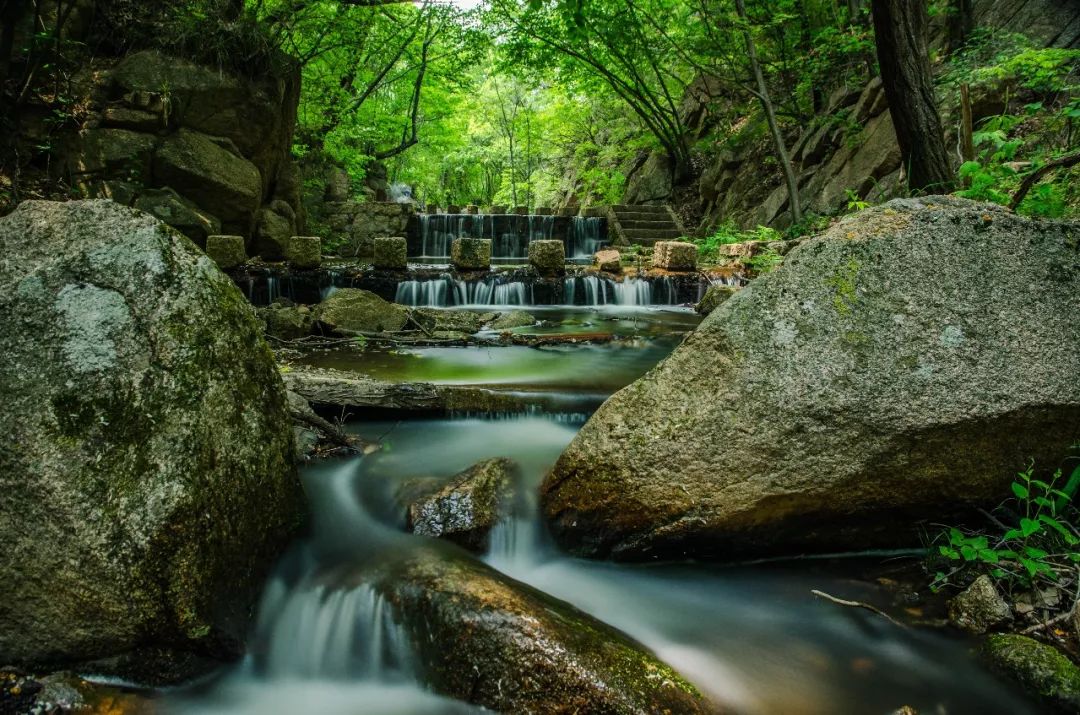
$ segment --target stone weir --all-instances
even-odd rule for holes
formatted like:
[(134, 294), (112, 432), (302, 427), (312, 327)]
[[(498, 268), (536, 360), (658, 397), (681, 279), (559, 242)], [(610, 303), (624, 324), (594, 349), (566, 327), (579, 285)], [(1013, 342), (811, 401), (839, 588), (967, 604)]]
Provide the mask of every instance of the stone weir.
[(460, 271), (439, 267), (412, 266), (406, 270), (382, 270), (360, 265), (328, 266), (310, 270), (291, 269), (284, 265), (248, 266), (228, 271), (232, 278), (253, 304), (262, 306), (282, 297), (303, 305), (318, 303), (337, 288), (351, 287), (369, 290), (388, 300), (407, 305), (437, 307), (469, 305), (621, 305), (632, 306), (689, 304), (697, 302), (711, 283), (739, 284), (743, 279), (736, 275), (687, 272), (648, 271), (638, 275), (616, 276), (582, 267), (571, 267), (563, 277), (542, 277), (530, 268), (512, 267), (478, 271)]
[(591, 260), (592, 255), (608, 242), (607, 217), (594, 215), (588, 216), (554, 215), (549, 213), (527, 214), (477, 213), (438, 213), (420, 214), (410, 225), (407, 235), (410, 260), (446, 263), (449, 259), (451, 242), (458, 238), (484, 238), (492, 240), (492, 261), (519, 261), (526, 258), (529, 243), (534, 240), (560, 240), (564, 242), (567, 257), (571, 260)]

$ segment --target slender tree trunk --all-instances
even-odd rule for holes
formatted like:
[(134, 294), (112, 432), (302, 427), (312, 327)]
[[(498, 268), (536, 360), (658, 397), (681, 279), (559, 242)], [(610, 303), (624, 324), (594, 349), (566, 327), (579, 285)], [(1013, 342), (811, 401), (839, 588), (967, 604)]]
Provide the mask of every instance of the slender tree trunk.
[[(778, 158), (781, 164), (788, 190), (790, 211), (793, 224), (798, 223), (802, 217), (802, 213), (797, 181), (783, 138), (778, 126), (774, 110), (757, 55), (755, 46), (751, 32), (747, 23), (743, 30), (748, 55), (757, 86), (757, 95), (767, 119), (768, 126), (774, 142)], [(748, 22), (744, 0), (736, 0), (736, 9), (744, 24)]]
[(881, 75), (904, 165), (908, 174), (908, 185), (911, 190), (946, 192), (953, 190), (954, 178), (945, 148), (943, 128), (936, 103), (927, 45), (927, 13), (925, 0), (873, 0), (872, 9)]
[(973, 0), (951, 0), (947, 24), (947, 44), (949, 53), (954, 52), (962, 47), (966, 42), (974, 28)]

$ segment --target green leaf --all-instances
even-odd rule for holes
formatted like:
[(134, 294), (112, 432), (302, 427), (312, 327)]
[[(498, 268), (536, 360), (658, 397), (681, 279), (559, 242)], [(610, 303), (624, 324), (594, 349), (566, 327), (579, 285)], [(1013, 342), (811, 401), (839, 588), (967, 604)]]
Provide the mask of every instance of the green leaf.
[(1039, 531), (1041, 527), (1038, 521), (1026, 518), (1021, 518), (1021, 534), (1026, 538)]
[(961, 546), (960, 552), (963, 557), (965, 561), (974, 561), (978, 555), (978, 551), (973, 547), (968, 545)]
[(1046, 551), (1035, 547), (1025, 547), (1025, 552), (1027, 556), (1033, 559), (1041, 559), (1045, 558), (1050, 554)]
[(1022, 535), (1021, 531), (1017, 529), (1011, 529), (1006, 531), (1002, 538), (1003, 541), (1009, 541), (1014, 540), (1021, 537)]
[(1012, 482), (1011, 486), (1013, 492), (1016, 497), (1020, 499), (1024, 499), (1028, 498), (1029, 494), (1029, 490), (1023, 485), (1017, 482)]
[(999, 557), (997, 552), (991, 549), (983, 549), (979, 551), (979, 556), (980, 560), (986, 563), (992, 563), (994, 564), (999, 563)]
[(1030, 577), (1034, 577), (1039, 571), (1039, 563), (1030, 559), (1023, 557), (1019, 557), (1020, 562), (1027, 572)]

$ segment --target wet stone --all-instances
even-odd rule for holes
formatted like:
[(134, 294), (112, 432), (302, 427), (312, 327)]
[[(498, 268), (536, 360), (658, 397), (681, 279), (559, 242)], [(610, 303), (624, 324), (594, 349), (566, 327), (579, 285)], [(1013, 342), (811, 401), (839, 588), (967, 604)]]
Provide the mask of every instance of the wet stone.
[(454, 240), (451, 245), (451, 262), (456, 268), (470, 270), (489, 269), (491, 261), (492, 240), (487, 239), (459, 238)]
[(694, 244), (686, 242), (670, 241), (659, 241), (654, 245), (653, 267), (667, 270), (682, 271), (687, 271), (696, 269), (697, 248)]
[(244, 237), (233, 235), (212, 235), (207, 237), (206, 244), (206, 254), (215, 261), (220, 268), (227, 269), (240, 265), (246, 261), (245, 242)]
[(1011, 610), (988, 575), (980, 576), (966, 589), (950, 601), (948, 606), (949, 620), (955, 626), (972, 633), (981, 634), (1013, 618)]
[[(473, 551), (482, 552), (487, 548), (490, 531), (502, 517), (503, 507), (509, 503), (513, 480), (518, 470), (516, 464), (508, 459), (498, 458), (483, 461), (458, 474), (436, 491), (418, 498), (408, 505), (407, 527), (415, 534), (447, 539)], [(410, 489), (423, 489), (418, 484)]]
[(373, 263), (376, 268), (387, 269), (407, 269), (407, 240), (403, 237), (383, 237), (373, 239), (374, 253)]
[(565, 272), (565, 247), (562, 240), (534, 240), (529, 243), (528, 248), (529, 263), (542, 275), (558, 275)]
[(597, 252), (593, 258), (593, 265), (602, 271), (616, 273), (621, 272), (621, 255), (619, 251), (612, 249), (606, 249)]
[(318, 268), (321, 263), (321, 239), (317, 237), (295, 236), (289, 239), (287, 255), (289, 263), (295, 268)]

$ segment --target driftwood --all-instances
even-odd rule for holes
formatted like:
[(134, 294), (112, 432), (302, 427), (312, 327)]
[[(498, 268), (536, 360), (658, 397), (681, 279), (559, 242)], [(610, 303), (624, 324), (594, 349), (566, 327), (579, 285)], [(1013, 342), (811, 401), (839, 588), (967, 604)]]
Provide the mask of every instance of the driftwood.
[(886, 619), (893, 624), (901, 628), (906, 628), (906, 626), (875, 606), (863, 602), (841, 599), (819, 590), (812, 589), (811, 593), (816, 596), (842, 606), (861, 608), (868, 610)]

